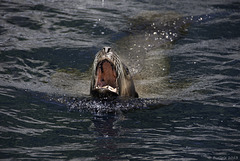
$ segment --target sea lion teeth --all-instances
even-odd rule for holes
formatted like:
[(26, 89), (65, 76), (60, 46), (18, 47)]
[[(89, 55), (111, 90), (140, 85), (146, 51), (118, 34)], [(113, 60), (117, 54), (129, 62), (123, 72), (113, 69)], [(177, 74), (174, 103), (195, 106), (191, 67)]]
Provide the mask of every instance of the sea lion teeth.
[(114, 88), (109, 85), (105, 86), (102, 87), (98, 86), (97, 85), (96, 89), (107, 89), (115, 93), (117, 93), (117, 88)]

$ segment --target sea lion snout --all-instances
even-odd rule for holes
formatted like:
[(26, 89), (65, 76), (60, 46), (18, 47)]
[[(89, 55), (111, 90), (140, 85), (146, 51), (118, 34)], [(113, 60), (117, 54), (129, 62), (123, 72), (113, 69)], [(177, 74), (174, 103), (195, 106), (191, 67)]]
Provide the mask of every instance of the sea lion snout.
[(113, 54), (111, 47), (103, 47), (104, 57), (108, 58), (106, 59), (111, 59), (111, 58)]

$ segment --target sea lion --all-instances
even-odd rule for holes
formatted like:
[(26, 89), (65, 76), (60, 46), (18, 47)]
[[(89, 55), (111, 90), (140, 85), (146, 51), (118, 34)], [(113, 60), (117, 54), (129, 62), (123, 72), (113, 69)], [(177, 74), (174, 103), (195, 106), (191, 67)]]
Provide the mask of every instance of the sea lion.
[(129, 20), (128, 28), (114, 35), (114, 43), (111, 44), (111, 48), (106, 46), (97, 53), (91, 69), (82, 72), (77, 69), (58, 70), (52, 77), (51, 84), (57, 87), (57, 91), (64, 91), (62, 93), (76, 97), (88, 97), (89, 95), (99, 97), (121, 97), (160, 98), (167, 97), (173, 90), (173, 83), (169, 84), (171, 81), (169, 76), (170, 72), (171, 59), (168, 55), (168, 49), (170, 49), (176, 40), (183, 36), (185, 29), (188, 25), (187, 20), (176, 14), (172, 13), (159, 14), (154, 12), (145, 12), (139, 16), (135, 16)]
[(127, 97), (138, 97), (138, 93), (136, 92), (133, 80), (131, 75), (127, 67), (121, 60), (116, 52), (109, 47), (105, 47), (97, 53), (94, 60), (93, 65), (92, 75), (90, 89), (90, 93), (92, 96), (99, 97), (110, 97), (114, 96)]

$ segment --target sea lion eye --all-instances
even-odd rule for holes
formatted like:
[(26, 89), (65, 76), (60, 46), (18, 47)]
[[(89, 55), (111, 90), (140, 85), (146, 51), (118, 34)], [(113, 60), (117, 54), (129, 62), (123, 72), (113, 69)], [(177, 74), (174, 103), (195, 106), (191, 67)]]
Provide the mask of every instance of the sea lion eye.
[(126, 66), (125, 68), (127, 76), (129, 74), (129, 70)]
[(129, 75), (129, 71), (128, 67), (124, 64), (123, 63), (123, 67), (126, 73), (126, 75)]

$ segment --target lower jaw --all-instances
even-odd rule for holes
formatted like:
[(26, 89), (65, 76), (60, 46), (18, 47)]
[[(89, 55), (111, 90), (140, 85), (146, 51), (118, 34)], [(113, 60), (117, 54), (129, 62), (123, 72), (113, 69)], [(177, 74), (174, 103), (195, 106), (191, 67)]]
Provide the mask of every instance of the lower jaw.
[(115, 97), (119, 96), (117, 93), (110, 90), (106, 88), (95, 88), (95, 89), (91, 91), (91, 94), (95, 97), (103, 98), (110, 97)]

